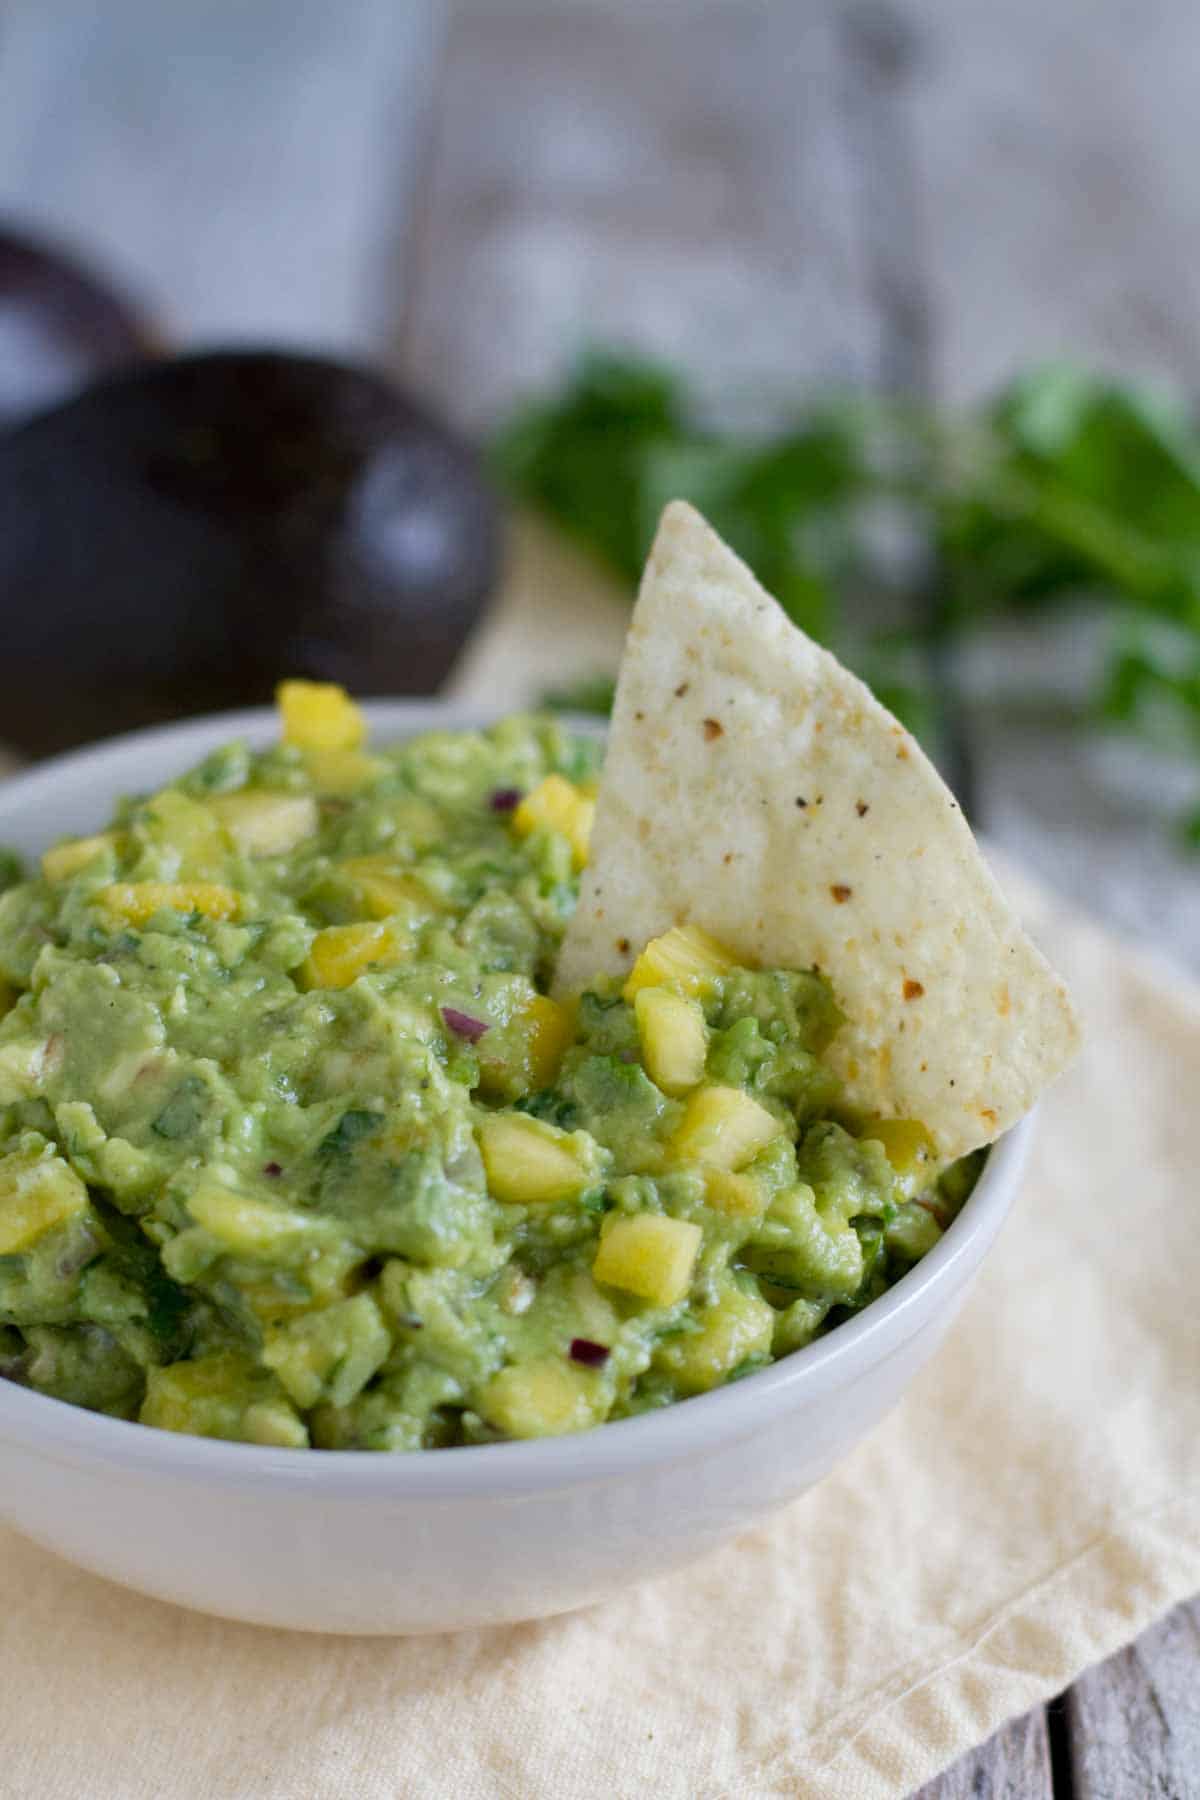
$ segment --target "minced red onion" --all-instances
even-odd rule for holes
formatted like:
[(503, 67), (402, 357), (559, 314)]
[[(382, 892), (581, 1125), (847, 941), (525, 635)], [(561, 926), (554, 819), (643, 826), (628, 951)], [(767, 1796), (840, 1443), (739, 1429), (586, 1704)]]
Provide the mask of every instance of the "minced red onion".
[(489, 1028), (488, 1022), (474, 1017), (452, 1007), (441, 1007), (441, 1013), (445, 1024), (449, 1030), (473, 1044), (478, 1042)]
[(602, 1366), (607, 1360), (610, 1354), (609, 1348), (587, 1338), (574, 1338), (570, 1343), (569, 1353), (570, 1359), (585, 1366), (592, 1367)]
[(491, 810), (498, 813), (506, 813), (515, 810), (523, 797), (521, 790), (514, 788), (502, 788), (493, 791), (490, 796), (489, 803)]

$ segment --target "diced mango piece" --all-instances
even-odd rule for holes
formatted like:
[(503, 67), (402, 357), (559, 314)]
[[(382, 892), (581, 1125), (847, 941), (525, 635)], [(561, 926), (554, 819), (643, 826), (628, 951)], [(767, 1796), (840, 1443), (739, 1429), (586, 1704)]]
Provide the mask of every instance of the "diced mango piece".
[(527, 1069), (531, 1092), (536, 1092), (551, 1085), (557, 1074), (563, 1055), (574, 1039), (575, 1023), (571, 1009), (545, 996), (537, 995), (524, 1010), (522, 1022), (528, 1034)]
[(251, 857), (268, 857), (287, 853), (317, 830), (319, 821), (317, 804), (313, 796), (262, 791), (237, 793), (216, 797), (211, 808), (240, 853)]
[(591, 1270), (596, 1281), (619, 1288), (662, 1306), (670, 1306), (682, 1299), (688, 1290), (702, 1238), (700, 1225), (654, 1213), (608, 1216)]
[(369, 1293), (363, 1293), (302, 1316), (266, 1334), (261, 1360), (275, 1373), (294, 1404), (305, 1410), (324, 1399), (335, 1405), (348, 1405), (377, 1371), (391, 1351), (391, 1339), (381, 1311)]
[(547, 1357), (507, 1366), (490, 1380), (480, 1401), (480, 1413), (494, 1428), (516, 1439), (559, 1435), (584, 1429), (597, 1421), (597, 1400), (602, 1390), (595, 1374), (563, 1358)]
[(634, 1003), (645, 1068), (651, 1079), (664, 1093), (678, 1097), (698, 1085), (704, 1076), (708, 1045), (708, 1033), (702, 1008), (697, 1001), (663, 988), (647, 987), (636, 992)]
[(703, 1170), (706, 1203), (711, 1208), (734, 1218), (754, 1218), (765, 1213), (768, 1197), (762, 1183), (749, 1174), (735, 1172), (717, 1167), (708, 1167)]
[(191, 1217), (225, 1248), (236, 1255), (269, 1256), (300, 1237), (321, 1238), (328, 1235), (326, 1223), (313, 1215), (256, 1201), (214, 1183), (209, 1183), (197, 1189), (188, 1199), (187, 1209)]
[(283, 1400), (273, 1397), (269, 1400), (253, 1402), (245, 1409), (242, 1421), (245, 1440), (251, 1443), (280, 1448), (307, 1448), (309, 1443), (308, 1431), (293, 1407)]
[(249, 1357), (233, 1352), (222, 1352), (148, 1371), (146, 1395), (139, 1416), (142, 1423), (156, 1428), (200, 1436), (219, 1437), (289, 1448), (302, 1448), (308, 1445), (308, 1432), (276, 1380), (257, 1369)]
[(241, 900), (236, 891), (220, 884), (201, 882), (174, 883), (147, 881), (148, 882), (111, 884), (100, 890), (97, 897), (108, 909), (134, 925), (143, 927), (159, 910), (166, 909), (189, 913), (194, 912), (213, 920), (229, 920), (237, 916)]
[(357, 749), (311, 749), (306, 752), (305, 763), (312, 781), (320, 794), (332, 797), (344, 797), (356, 793), (387, 766), (382, 758), (370, 756)]
[(623, 989), (625, 1000), (632, 1000), (641, 989), (662, 985), (673, 985), (688, 994), (702, 996), (711, 989), (716, 979), (736, 966), (735, 959), (716, 940), (695, 926), (685, 925), (673, 928), (648, 943), (636, 960)]
[(739, 1365), (751, 1357), (767, 1357), (771, 1350), (776, 1315), (774, 1309), (759, 1296), (732, 1285), (719, 1300), (699, 1314), (700, 1331), (669, 1339), (656, 1351), (655, 1364), (672, 1377), (681, 1395), (693, 1395), (710, 1390), (725, 1380)]
[(411, 925), (433, 917), (440, 911), (437, 903), (422, 884), (413, 877), (398, 870), (389, 856), (381, 854), (351, 859), (341, 865), (343, 872), (353, 880), (359, 892), (363, 909), (372, 919), (384, 919), (400, 915)]
[(276, 691), (276, 698), (282, 721), (282, 737), (284, 744), (305, 750), (350, 751), (359, 749), (366, 737), (366, 723), (360, 710), (339, 685), (302, 680), (291, 680), (280, 683)]
[(117, 847), (117, 833), (103, 832), (95, 835), (68, 840), (46, 851), (41, 858), (41, 869), (46, 880), (54, 884), (68, 879), (101, 855)]
[(188, 880), (202, 880), (223, 870), (228, 850), (226, 837), (211, 807), (175, 789), (167, 788), (147, 800), (140, 828), (160, 853), (169, 856), (171, 865), (161, 871)]
[(314, 938), (307, 958), (300, 971), (301, 985), (311, 988), (337, 989), (346, 987), (368, 970), (392, 967), (404, 960), (408, 948), (399, 932), (384, 922), (364, 922), (349, 925), (328, 927), (318, 932)]
[(786, 1128), (769, 1110), (739, 1088), (712, 1086), (695, 1090), (686, 1102), (683, 1118), (672, 1136), (669, 1147), (670, 1156), (676, 1163), (694, 1163), (729, 1170), (738, 1170)]
[(935, 1142), (925, 1126), (920, 1121), (905, 1119), (873, 1120), (862, 1129), (861, 1136), (880, 1142), (906, 1196), (918, 1192), (931, 1182), (938, 1170), (938, 1156)]
[(582, 1133), (571, 1134), (521, 1113), (497, 1113), (486, 1118), (479, 1127), (479, 1142), (490, 1192), (498, 1201), (517, 1204), (552, 1204), (576, 1197), (595, 1181), (599, 1171), (594, 1149)]
[(487, 1094), (509, 1100), (526, 1097), (552, 1085), (566, 1050), (574, 1040), (576, 1012), (572, 1003), (562, 1004), (535, 993), (514, 1013), (507, 1023), (488, 1031), (477, 1046), (480, 1069), (480, 1088)]
[(571, 845), (575, 867), (580, 870), (587, 862), (596, 803), (560, 774), (550, 774), (522, 800), (512, 815), (512, 826), (522, 838), (539, 829), (552, 829), (566, 837)]
[(70, 1166), (59, 1156), (17, 1150), (0, 1159), (0, 1254), (19, 1254), (28, 1249), (49, 1231), (69, 1220), (88, 1205), (87, 1188)]

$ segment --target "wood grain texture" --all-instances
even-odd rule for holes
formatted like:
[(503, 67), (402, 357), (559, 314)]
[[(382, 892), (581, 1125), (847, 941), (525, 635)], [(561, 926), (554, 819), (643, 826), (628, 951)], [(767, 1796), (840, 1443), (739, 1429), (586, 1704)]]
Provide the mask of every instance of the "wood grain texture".
[(945, 394), (954, 399), (986, 391), (1020, 362), (1064, 352), (1126, 370), (1195, 382), (1200, 356), (1200, 200), (1192, 157), (1200, 23), (1193, 0), (1010, 0), (1001, 8), (970, 0), (896, 0), (911, 36), (909, 116), (926, 224), (927, 272), (938, 310), (937, 369)]
[(1200, 1795), (1200, 1601), (1178, 1609), (1120, 1654), (1082, 1676), (1066, 1698), (1066, 1715), (1075, 1800), (1196, 1800)]
[(1055, 1800), (1051, 1764), (1044, 1714), (1040, 1709), (1005, 1726), (980, 1748), (919, 1790), (912, 1800)]
[(172, 340), (272, 337), (367, 349), (382, 333), (381, 313), (394, 314), (393, 267), (407, 224), (407, 198), (424, 132), (442, 13), (441, 0), (337, 0), (207, 0), (201, 5), (161, 5), (158, 0), (7, 0), (0, 23), (0, 209), (70, 243), (140, 296)]
[(636, 16), (504, 2), (454, 22), (442, 86), (438, 131), (412, 290), (397, 348), (401, 365), (467, 425), (485, 425), (523, 389), (545, 386), (581, 344), (625, 342), (690, 366), (718, 392), (747, 394), (759, 419), (804, 382), (870, 379), (880, 367), (879, 314), (870, 286), (841, 113), (843, 52), (833, 10), (761, 4), (642, 9)]
[[(907, 44), (904, 80), (896, 86), (916, 175), (924, 277), (932, 303), (931, 369), (936, 390), (951, 402), (982, 394), (1028, 363), (1062, 354), (1131, 374), (1152, 374), (1195, 387), (1200, 366), (1200, 202), (1190, 145), (1194, 130), (1194, 75), (1200, 63), (1200, 17), (1192, 0), (1017, 1), (997, 9), (972, 0), (896, 0)], [(1012, 627), (973, 648), (966, 667), (980, 816), (990, 836), (1085, 909), (1200, 971), (1200, 885), (1196, 861), (1175, 843), (1174, 822), (1197, 804), (1196, 758), (1155, 754), (1064, 715), (1063, 705), (1095, 692), (1104, 646), (1075, 618), (1057, 631)]]

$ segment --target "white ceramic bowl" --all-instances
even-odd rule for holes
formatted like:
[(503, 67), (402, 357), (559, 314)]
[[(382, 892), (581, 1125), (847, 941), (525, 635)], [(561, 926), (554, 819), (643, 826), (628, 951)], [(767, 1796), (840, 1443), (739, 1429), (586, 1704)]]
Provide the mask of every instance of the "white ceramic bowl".
[[(243, 1621), (332, 1632), (417, 1633), (529, 1619), (578, 1607), (687, 1561), (745, 1529), (819, 1480), (885, 1414), (941, 1342), (1013, 1200), (1028, 1147), (1028, 1121), (997, 1144), (973, 1195), (937, 1247), (878, 1302), (812, 1345), (728, 1388), (578, 1436), (408, 1455), (277, 1450), (176, 1435), (98, 1416), (0, 1381), (0, 1515), (31, 1538), (85, 1568), (160, 1598)], [(144, 790), (183, 771), (209, 750), (237, 735), (269, 743), (277, 726), (265, 709), (143, 732), (58, 759), (0, 787), (0, 841), (34, 854), (59, 835), (96, 829), (118, 793)], [(481, 715), (430, 704), (381, 703), (367, 707), (378, 742), (429, 727), (479, 724)]]

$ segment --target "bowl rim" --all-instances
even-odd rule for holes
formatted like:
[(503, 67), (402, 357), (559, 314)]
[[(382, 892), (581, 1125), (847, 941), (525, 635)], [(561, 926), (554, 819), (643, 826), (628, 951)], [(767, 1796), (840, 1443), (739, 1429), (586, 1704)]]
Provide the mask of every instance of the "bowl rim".
[[(789, 1411), (849, 1387), (941, 1313), (983, 1260), (1014, 1200), (1033, 1136), (1035, 1111), (995, 1142), (972, 1194), (936, 1246), (886, 1293), (823, 1337), (737, 1382), (666, 1407), (567, 1436), (413, 1453), (338, 1450), (306, 1455), (296, 1451), (172, 1433), (101, 1415), (0, 1380), (0, 1442), (65, 1464), (99, 1463), (148, 1477), (263, 1491), (318, 1494), (324, 1499), (467, 1500), (486, 1495), (506, 1499), (570, 1488), (703, 1454), (767, 1426), (783, 1424)], [(41, 806), (77, 779), (91, 786), (120, 771), (181, 772), (209, 749), (237, 737), (269, 743), (277, 730), (275, 710), (264, 707), (210, 715), (121, 735), (49, 760), (0, 783), (0, 842), (13, 822), (39, 817)], [(509, 709), (435, 700), (365, 702), (368, 721), (381, 735), (407, 736), (428, 729), (468, 729), (504, 716)], [(595, 734), (603, 729), (594, 719), (567, 718), (569, 726)]]

